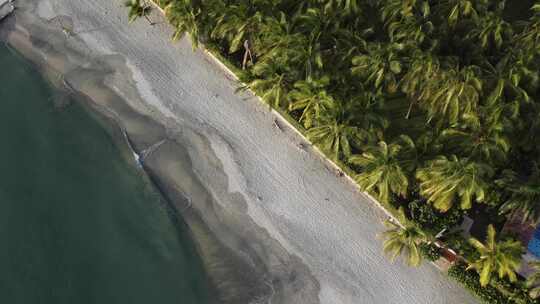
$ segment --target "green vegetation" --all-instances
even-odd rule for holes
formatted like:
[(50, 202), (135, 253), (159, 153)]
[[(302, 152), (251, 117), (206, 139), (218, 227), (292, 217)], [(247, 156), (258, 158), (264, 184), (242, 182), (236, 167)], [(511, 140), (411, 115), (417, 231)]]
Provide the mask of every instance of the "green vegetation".
[(444, 229), (450, 227), (454, 227), (461, 222), (463, 215), (463, 211), (457, 207), (454, 207), (446, 212), (442, 213), (435, 209), (432, 205), (420, 200), (416, 200), (409, 203), (408, 208), (409, 206), (410, 216), (411, 220), (419, 224), (422, 229), (430, 234), (435, 235)]
[(432, 262), (438, 260), (441, 256), (441, 252), (439, 247), (432, 243), (421, 243), (419, 247), (421, 255), (425, 260), (432, 261)]
[(148, 20), (150, 24), (153, 24), (150, 20), (148, 16), (151, 10), (151, 6), (147, 3), (144, 2), (144, 0), (127, 0), (124, 4), (129, 10), (128, 16), (129, 18), (129, 22), (133, 22), (135, 20), (140, 17), (144, 17)]
[[(199, 41), (211, 47), (262, 100), (294, 122), (309, 139), (356, 180), (363, 189), (377, 198), (393, 215), (401, 207), (407, 217), (404, 228), (394, 225), (386, 234), (385, 250), (394, 258), (404, 252), (409, 264), (417, 265), (419, 261), (418, 244), (444, 230), (448, 231), (459, 223), (463, 214), (473, 210), (476, 218), (488, 218), (486, 210), (510, 217), (519, 217), (525, 222), (538, 222), (540, 214), (540, 95), (540, 1), (523, 1), (517, 3), (501, 0), (366, 0), (362, 1), (322, 0), (293, 1), (289, 0), (154, 0), (164, 9), (169, 20), (176, 29), (174, 39), (188, 33), (196, 46)], [(486, 245), (476, 240), (468, 242), (458, 235), (445, 236), (446, 242), (472, 262), (481, 275), (460, 269), (450, 273), (490, 303), (506, 303), (501, 293), (489, 284), (492, 272), (515, 278), (517, 244), (510, 241), (496, 242), (494, 228), (490, 225)], [(504, 257), (506, 265), (497, 264)], [(513, 252), (506, 256), (506, 248)]]
[(479, 282), (479, 275), (475, 272), (466, 270), (466, 266), (461, 264), (457, 264), (449, 268), (448, 275), (464, 285), (467, 288), (481, 299), (487, 304), (507, 304), (508, 302), (502, 293), (492, 286), (482, 287)]
[[(218, 46), (229, 61), (246, 69), (238, 76), (273, 107), (286, 111), (302, 125), (310, 139), (332, 158), (352, 168), (360, 185), (383, 202), (406, 198), (422, 198), (442, 213), (457, 205), (464, 211), (482, 203), (501, 206), (501, 212), (507, 212), (518, 204), (526, 211), (536, 208), (531, 202), (537, 196), (538, 176), (534, 171), (539, 153), (540, 107), (537, 102), (540, 32), (540, 4), (533, 5), (531, 14), (524, 12), (518, 21), (505, 21), (504, 16), (509, 13), (504, 1), (397, 1), (289, 1), (285, 0), (247, 1), (223, 1), (158, 0), (176, 30), (174, 38), (189, 33), (193, 39)], [(529, 187), (531, 195), (515, 196), (521, 187)]]
[(535, 261), (530, 263), (531, 268), (534, 270), (533, 274), (527, 278), (526, 285), (530, 288), (530, 296), (534, 298), (538, 298), (540, 295), (540, 261)]
[(538, 302), (530, 298), (527, 294), (526, 289), (521, 286), (498, 280), (494, 280), (489, 285), (482, 287), (479, 282), (479, 275), (474, 271), (466, 270), (467, 266), (461, 263), (458, 263), (449, 269), (448, 274), (451, 277), (462, 284), (474, 294), (478, 296), (484, 303), (489, 304), (536, 304)]
[(490, 281), (492, 273), (498, 273), (499, 278), (509, 277), (510, 282), (514, 282), (518, 279), (515, 272), (520, 268), (521, 257), (523, 250), (521, 242), (509, 239), (497, 243), (495, 230), (492, 225), (488, 225), (487, 236), (485, 244), (472, 237), (469, 242), (475, 247), (479, 254), (479, 256), (476, 260), (472, 262), (468, 268), (472, 269), (476, 269), (480, 276), (480, 283), (484, 288)]
[(523, 178), (518, 176), (518, 174), (512, 171), (504, 171), (501, 179), (496, 181), (501, 185), (507, 189), (511, 194), (500, 208), (501, 212), (511, 215), (521, 215), (523, 223), (527, 221), (537, 223), (540, 216), (540, 169), (537, 162), (532, 168), (530, 176)]
[(422, 260), (419, 244), (427, 240), (426, 234), (414, 224), (407, 224), (404, 228), (392, 221), (386, 221), (385, 224), (389, 229), (383, 233), (385, 240), (383, 246), (383, 251), (390, 256), (391, 261), (393, 261), (398, 257), (405, 254), (405, 259), (408, 265), (413, 266), (419, 266)]

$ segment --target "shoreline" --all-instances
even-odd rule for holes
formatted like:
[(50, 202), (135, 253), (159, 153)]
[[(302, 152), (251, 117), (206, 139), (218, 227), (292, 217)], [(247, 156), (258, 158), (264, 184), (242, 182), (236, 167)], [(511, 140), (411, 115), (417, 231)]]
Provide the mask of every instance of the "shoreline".
[[(186, 221), (211, 280), (220, 295), (220, 303), (353, 303), (361, 298), (371, 303), (408, 303), (414, 299), (418, 303), (476, 303), (466, 295), (440, 295), (442, 289), (451, 288), (455, 294), (459, 289), (428, 266), (410, 270), (398, 265), (391, 265), (382, 254), (380, 242), (375, 236), (383, 229), (381, 223), (373, 224), (387, 215), (371, 206), (358, 206), (350, 204), (372, 204), (366, 196), (334, 175), (327, 162), (310, 147), (307, 151), (300, 151), (292, 144), (304, 140), (290, 128), (278, 134), (270, 127), (275, 114), (250, 100), (236, 104), (240, 98), (253, 99), (248, 93), (236, 98), (230, 81), (219, 82), (224, 73), (200, 51), (188, 53), (184, 50), (187, 42), (183, 41), (177, 56), (191, 56), (198, 62), (175, 67), (201, 78), (201, 69), (219, 80), (211, 83), (185, 82), (172, 89), (166, 86), (176, 83), (165, 76), (150, 84), (145, 79), (170, 71), (158, 59), (148, 58), (153, 69), (140, 62), (140, 53), (124, 55), (121, 50), (113, 51), (115, 43), (91, 29), (68, 38), (59, 28), (47, 23), (46, 19), (63, 14), (58, 9), (76, 13), (80, 5), (62, 1), (39, 0), (34, 4), (24, 3), (19, 11), (1, 24), (0, 35), (37, 65), (47, 65), (46, 77), (54, 80), (54, 69), (77, 90), (92, 99), (92, 105), (107, 113), (127, 131), (136, 151), (140, 152), (161, 141), (166, 141), (153, 151), (143, 163), (147, 173)], [(240, 129), (231, 127), (224, 121), (217, 121), (210, 114), (212, 110), (223, 111), (224, 99), (245, 108), (246, 114), (239, 113)], [(146, 34), (165, 36), (170, 29), (164, 24), (152, 28)], [(82, 21), (100, 25), (101, 20), (83, 14), (84, 20), (61, 17), (67, 22)], [(261, 140), (281, 144), (273, 151), (266, 151), (259, 145)], [(255, 129), (242, 120), (245, 115), (265, 124)], [(166, 54), (169, 45), (155, 46), (155, 58)], [(197, 101), (200, 92), (192, 92), (188, 89), (206, 90), (204, 97), (212, 102)], [(121, 8), (109, 13), (125, 15), (119, 22), (127, 22), (127, 12)], [(122, 31), (115, 36), (124, 42), (131, 42)], [(145, 28), (142, 21), (129, 30), (136, 31)], [(306, 203), (312, 211), (295, 205), (295, 201)], [(283, 165), (282, 156), (296, 154)], [(321, 176), (310, 179), (301, 170)], [(241, 131), (242, 138), (235, 138), (229, 134)], [(121, 15), (102, 16), (111, 20)], [(293, 171), (291, 176), (283, 176), (286, 170)], [(110, 5), (104, 0), (95, 5)], [(81, 3), (80, 14), (87, 9)], [(261, 158), (254, 158), (253, 153), (261, 154)], [(372, 221), (367, 226), (361, 221)], [(120, 1), (113, 6), (122, 6)]]
[[(163, 142), (161, 149), (152, 151), (142, 163), (143, 178), (148, 179), (162, 196), (172, 210), (182, 218), (201, 258), (210, 281), (211, 293), (216, 295), (217, 303), (263, 303), (272, 299), (274, 286), (268, 282), (269, 272), (261, 266), (256, 266), (257, 254), (246, 251), (240, 256), (221, 242), (218, 219), (210, 219), (207, 214), (204, 220), (200, 214), (201, 206), (197, 210), (191, 209), (191, 199), (180, 186), (184, 177), (192, 183), (198, 183), (197, 178), (189, 167), (190, 157), (184, 147), (176, 142), (182, 140), (174, 123), (165, 117), (158, 119), (148, 117), (141, 108), (137, 109), (113, 89), (99, 83), (98, 77), (110, 77), (111, 70), (119, 69), (130, 78), (127, 64), (121, 67), (114, 59), (106, 64), (110, 64), (110, 71), (106, 68), (101, 71), (86, 67), (82, 68), (68, 58), (62, 58), (61, 52), (47, 51), (47, 47), (33, 45), (32, 36), (16, 22), (12, 24), (19, 28), (6, 30), (0, 27), (0, 41), (5, 39), (8, 47), (12, 47), (35, 66), (54, 87), (69, 94), (86, 108), (116, 140), (126, 160), (136, 166), (132, 153), (141, 154), (155, 143)], [(211, 194), (207, 193), (203, 185), (198, 185), (196, 191), (210, 203), (203, 207), (208, 211), (214, 208), (220, 208), (212, 200)], [(177, 165), (180, 173), (166, 172), (168, 167)], [(190, 130), (188, 136), (199, 137), (194, 140), (204, 141), (203, 137)], [(67, 48), (63, 50), (74, 55), (78, 55), (76, 51)], [(238, 243), (247, 242), (249, 238), (233, 241)], [(133, 87), (130, 93), (137, 94), (138, 88)], [(272, 278), (274, 282), (281, 278)], [(57, 31), (57, 36), (63, 33)], [(140, 100), (140, 106), (145, 107)]]
[[(305, 142), (309, 143), (310, 148), (322, 158), (325, 162), (329, 163), (336, 172), (345, 174), (342, 177), (344, 178), (359, 191), (360, 191), (374, 204), (390, 218), (401, 227), (404, 227), (400, 220), (378, 201), (368, 193), (364, 191), (362, 191), (354, 179), (341, 168), (338, 164), (328, 157), (316, 146), (310, 143), (306, 136), (282, 114), (271, 107), (270, 112), (279, 119), (279, 124), (285, 124), (288, 129), (292, 131)], [(211, 51), (205, 48), (205, 44), (199, 41), (199, 46), (206, 55), (227, 74), (229, 79), (231, 78), (235, 81), (241, 83), (242, 86), (247, 86), (247, 84), (242, 82), (229, 66), (223, 62)], [(150, 0), (150, 4), (161, 13), (163, 18), (166, 20), (165, 12), (154, 0)], [(266, 103), (261, 98), (250, 91), (255, 97), (259, 103), (264, 104)], [(437, 265), (434, 262), (433, 265)]]

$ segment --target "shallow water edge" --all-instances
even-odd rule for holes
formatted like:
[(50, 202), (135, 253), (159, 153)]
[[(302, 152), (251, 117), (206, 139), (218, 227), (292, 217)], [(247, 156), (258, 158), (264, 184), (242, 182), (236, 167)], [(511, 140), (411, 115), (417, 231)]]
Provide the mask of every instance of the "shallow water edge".
[[(33, 66), (4, 45), (0, 45), (0, 78), (3, 85), (0, 94), (2, 105), (0, 133), (4, 144), (0, 154), (2, 172), (0, 185), (0, 234), (4, 247), (0, 254), (0, 266), (3, 270), (0, 279), (0, 298), (7, 303), (148, 303), (154, 301), (160, 303), (209, 303), (208, 280), (184, 223), (155, 190), (143, 171), (133, 165), (131, 150), (127, 152), (118, 129), (99, 115), (86, 109), (84, 102), (73, 100), (75, 94), (54, 90)], [(150, 273), (159, 274), (159, 281), (154, 278)]]
[[(143, 167), (152, 181), (170, 203), (172, 208), (183, 216), (214, 289), (219, 296), (219, 303), (290, 303), (290, 296), (298, 291), (309, 290), (303, 295), (311, 303), (317, 303), (318, 284), (312, 277), (307, 267), (297, 258), (291, 255), (263, 229), (257, 226), (246, 213), (247, 206), (241, 194), (228, 192), (228, 179), (206, 136), (212, 135), (212, 130), (207, 130), (197, 122), (190, 121), (189, 115), (175, 119), (164, 115), (141, 97), (128, 62), (119, 54), (100, 55), (87, 48), (83, 41), (73, 37), (67, 38), (58, 28), (36, 16), (37, 4), (23, 3), (15, 16), (4, 21), (0, 28), (0, 38), (36, 65), (44, 76), (54, 85), (68, 94), (72, 94), (93, 113), (121, 144), (126, 159), (133, 161), (132, 154), (125, 142), (123, 132), (127, 133), (133, 148), (142, 158)], [(234, 208), (225, 208), (219, 200), (227, 200)]]

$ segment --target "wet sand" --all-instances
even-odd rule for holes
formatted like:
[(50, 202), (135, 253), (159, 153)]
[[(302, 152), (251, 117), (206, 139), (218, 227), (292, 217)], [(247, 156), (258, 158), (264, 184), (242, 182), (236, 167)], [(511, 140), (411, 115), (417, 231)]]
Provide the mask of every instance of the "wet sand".
[[(184, 217), (213, 284), (220, 296), (220, 303), (432, 303), (450, 304), (477, 303), (470, 295), (429, 264), (416, 269), (399, 264), (390, 264), (381, 251), (381, 240), (377, 237), (384, 229), (381, 221), (386, 215), (365, 195), (345, 179), (337, 177), (330, 165), (295, 132), (287, 127), (282, 131), (272, 128), (275, 115), (248, 93), (235, 94), (236, 83), (201, 50), (193, 51), (187, 39), (175, 44), (170, 43), (171, 28), (156, 15), (151, 17), (160, 23), (152, 27), (143, 19), (127, 26), (127, 13), (120, 1), (36, 0), (31, 3), (20, 2), (18, 12), (0, 25), (0, 37), (42, 68), (52, 82), (88, 96), (93, 106), (126, 130), (135, 150), (142, 156), (145, 169), (164, 195)], [(60, 24), (72, 26), (75, 35), (65, 35)], [(298, 148), (299, 142), (309, 147), (304, 151)]]

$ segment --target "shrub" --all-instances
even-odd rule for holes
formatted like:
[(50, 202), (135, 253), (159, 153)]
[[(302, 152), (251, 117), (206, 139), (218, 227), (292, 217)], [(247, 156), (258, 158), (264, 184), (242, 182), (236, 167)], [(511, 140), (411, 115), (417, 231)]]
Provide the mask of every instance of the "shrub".
[(495, 276), (492, 278), (492, 282), (487, 287), (482, 287), (479, 282), (479, 275), (474, 271), (470, 270), (466, 270), (466, 265), (462, 263), (457, 263), (448, 269), (448, 275), (463, 285), (482, 300), (484, 303), (491, 304), (537, 304), (540, 302), (530, 298), (525, 287), (519, 283), (511, 283), (505, 280), (502, 280)]
[(449, 248), (451, 248), (467, 260), (472, 261), (479, 259), (479, 254), (477, 250), (461, 235), (461, 231), (457, 231), (444, 236), (443, 241), (447, 244)]
[(479, 281), (479, 277), (477, 273), (473, 271), (467, 271), (465, 265), (459, 263), (449, 268), (448, 275), (465, 286), (468, 289), (486, 303), (489, 304), (509, 304), (509, 299), (505, 298), (503, 294), (495, 288), (491, 286), (481, 287)]
[(435, 261), (439, 259), (441, 255), (441, 252), (439, 247), (432, 243), (423, 243), (419, 245), (420, 252), (423, 258), (429, 261)]
[(452, 208), (445, 213), (441, 213), (434, 209), (433, 205), (421, 200), (415, 200), (409, 204), (410, 218), (416, 222), (424, 229), (436, 234), (445, 228), (448, 229), (454, 227), (460, 223), (463, 217), (463, 212), (457, 208)]
[(501, 280), (498, 276), (493, 276), (491, 280), (491, 285), (496, 288), (512, 300), (517, 303), (524, 304), (534, 304), (539, 302), (531, 298), (528, 293), (528, 288), (525, 286), (524, 281), (519, 280), (516, 282), (511, 282), (506, 278)]

